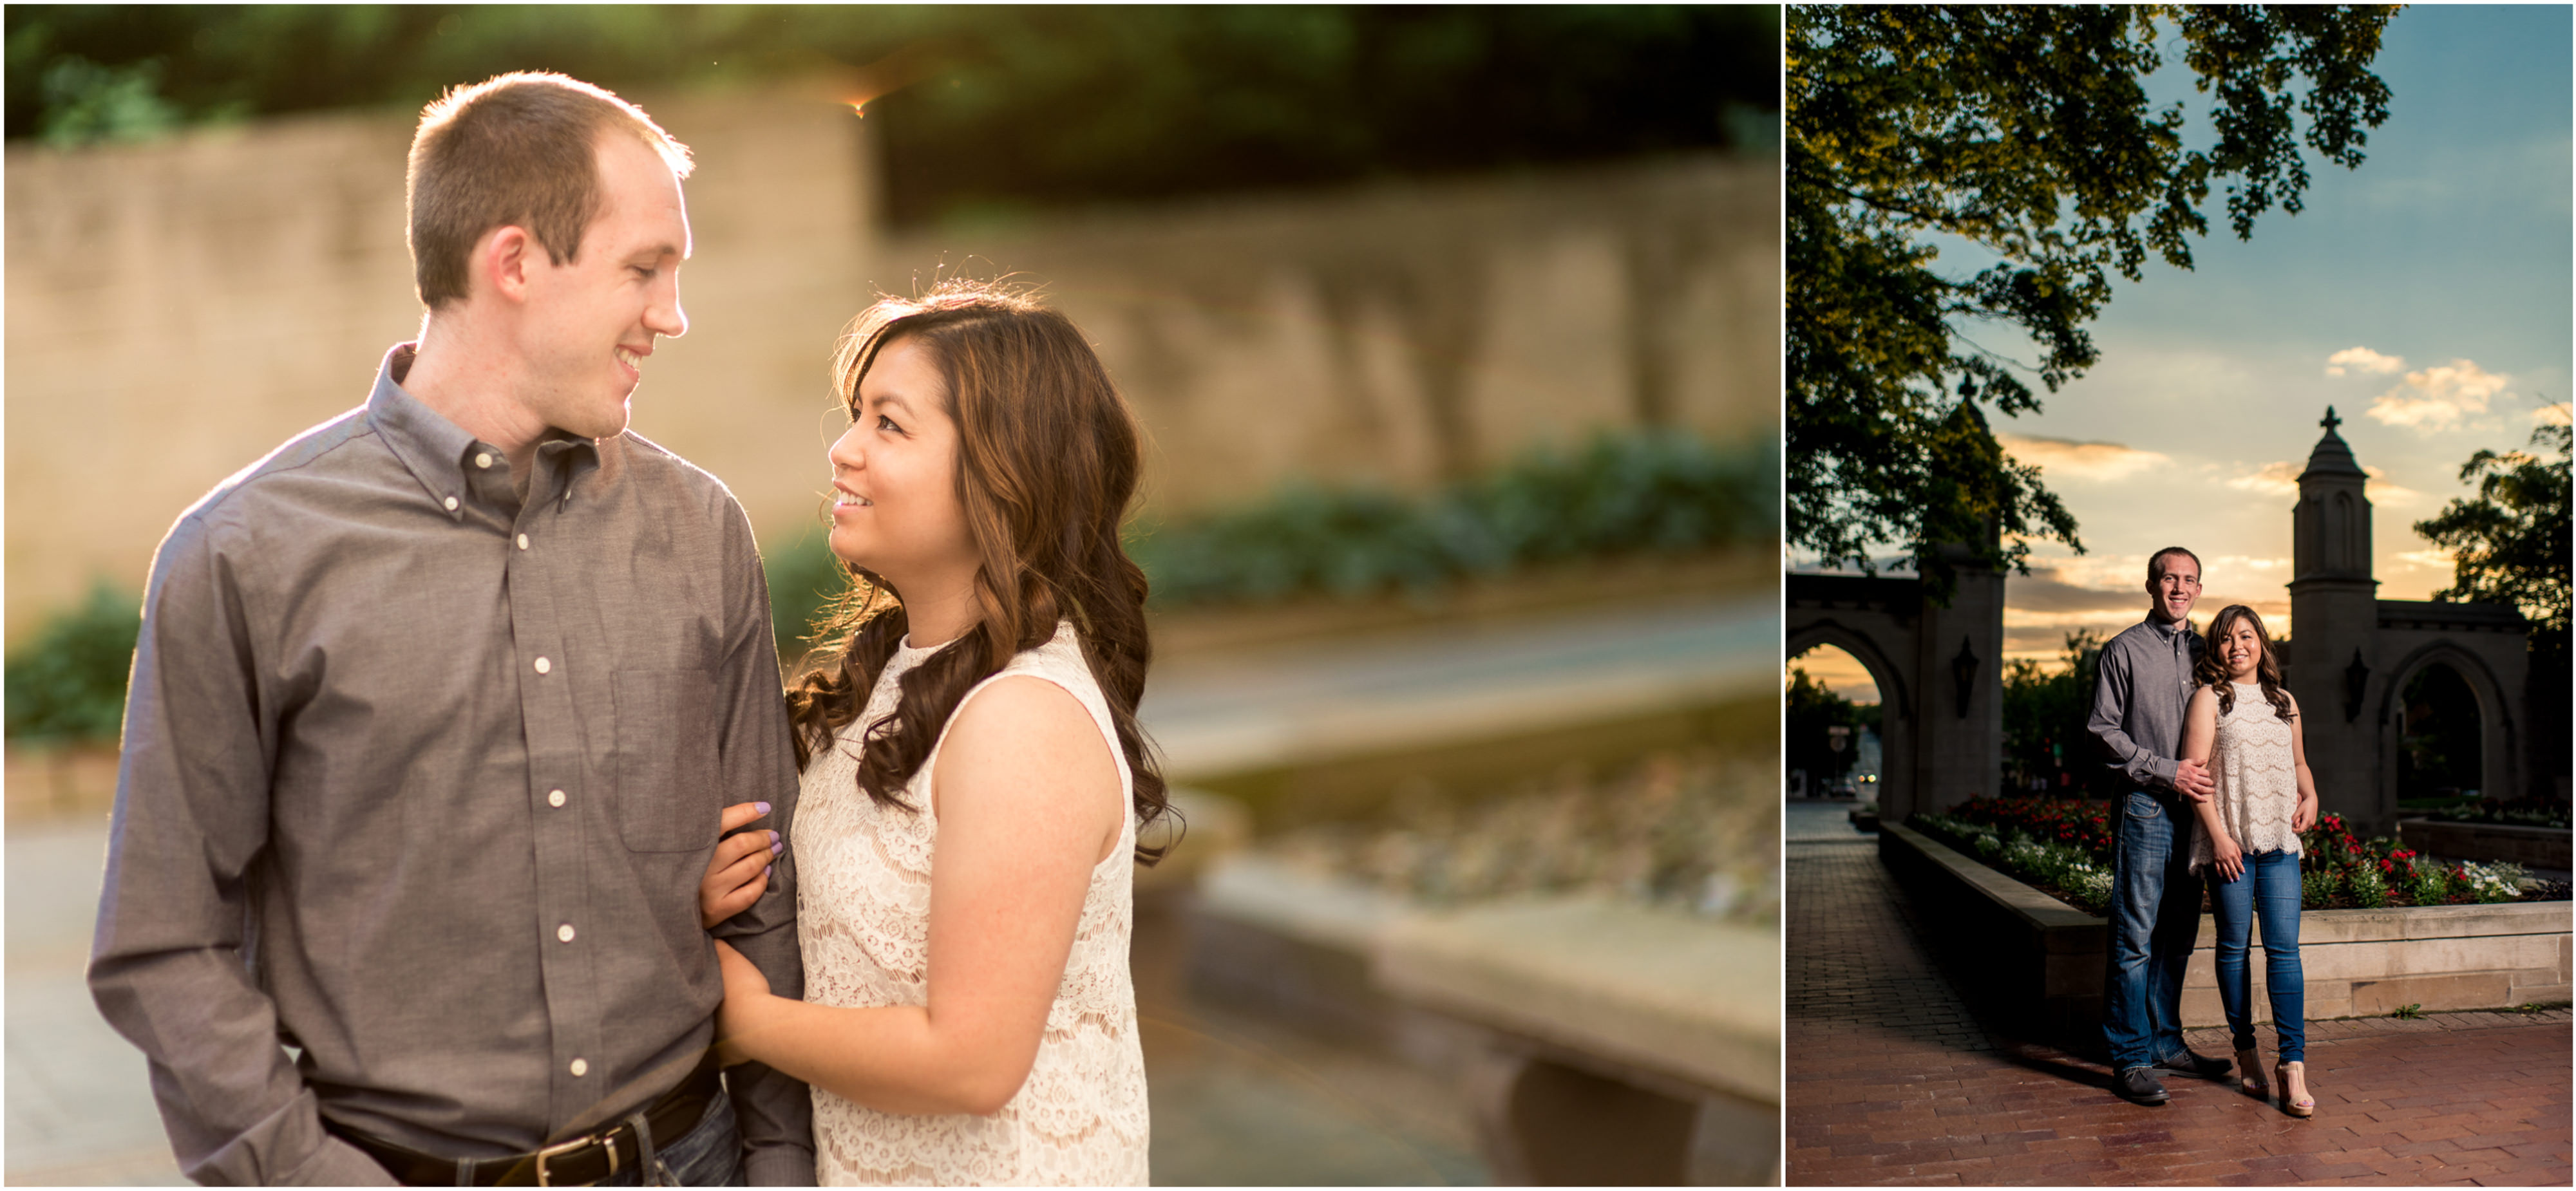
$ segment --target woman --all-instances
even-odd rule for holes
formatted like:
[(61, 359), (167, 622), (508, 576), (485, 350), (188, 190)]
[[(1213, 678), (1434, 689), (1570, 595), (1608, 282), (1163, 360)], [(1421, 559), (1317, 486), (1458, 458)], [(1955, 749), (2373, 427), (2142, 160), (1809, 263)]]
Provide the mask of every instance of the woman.
[[(1147, 582), (1120, 547), (1119, 526), (1138, 479), (1140, 442), (1131, 416), (1081, 335), (1064, 316), (995, 286), (952, 281), (920, 299), (878, 302), (844, 339), (835, 373), (852, 425), (828, 452), (833, 474), (830, 547), (856, 576), (832, 623), (837, 655), (787, 692), (802, 772), (795, 850), (807, 1001), (774, 997), (756, 968), (719, 942), (726, 989), (718, 1028), (733, 1050), (811, 1084), (819, 1183), (1144, 1184), (1148, 1114), (1128, 962), (1132, 859), (1154, 860), (1136, 832), (1165, 812), (1165, 792), (1133, 717), (1149, 656), (1142, 609)], [(769, 832), (732, 836), (711, 863), (703, 910), (713, 922), (747, 905), (766, 886)]]
[(2182, 754), (2208, 767), (2217, 787), (2212, 799), (2198, 804), (2191, 870), (2214, 878), (2210, 886), (2217, 919), (2216, 974), (2245, 1092), (2269, 1097), (2250, 1020), (2249, 927), (2260, 914), (2270, 1003), (2278, 1038), (2277, 1079), (2282, 1110), (2297, 1117), (2313, 1116), (2314, 1104), (2304, 1081), (2304, 979), (2297, 945), (2301, 891), (2299, 835), (2316, 820), (2318, 801), (2304, 751), (2296, 701), (2282, 688), (2279, 669), (2259, 615), (2243, 604), (2224, 608), (2211, 623), (2195, 676), (2200, 683), (2188, 704)]

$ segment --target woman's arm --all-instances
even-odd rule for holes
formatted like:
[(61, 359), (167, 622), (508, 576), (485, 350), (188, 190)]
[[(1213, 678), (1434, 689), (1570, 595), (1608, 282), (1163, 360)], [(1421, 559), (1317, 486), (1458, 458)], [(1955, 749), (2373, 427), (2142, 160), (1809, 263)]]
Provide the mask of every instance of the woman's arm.
[[(2214, 749), (2217, 710), (2214, 689), (2203, 685), (2195, 691), (2188, 705), (2181, 750), (2182, 758), (2206, 769)], [(2214, 864), (2228, 882), (2236, 880), (2243, 870), (2241, 851), (2225, 826), (2217, 800), (2213, 797), (2191, 803), (2201, 825), (2211, 840)]]
[(1013, 676), (976, 693), (955, 715), (936, 764), (933, 785), (939, 831), (930, 892), (926, 1005), (846, 1009), (775, 998), (740, 957), (723, 952), (727, 996), (719, 1012), (719, 1031), (741, 1055), (880, 1111), (905, 1114), (992, 1113), (1004, 1106), (1027, 1079), (1069, 954), (1094, 868), (1118, 842), (1126, 813), (1114, 760), (1090, 715), (1069, 692), (1042, 679)]
[(2284, 693), (2290, 699), (2293, 716), (2291, 720), (2293, 760), (2298, 799), (2292, 822), (2293, 832), (2304, 832), (2316, 823), (2319, 812), (2319, 801), (2312, 773), (2305, 758), (2302, 727), (2304, 718), (2299, 715), (2295, 698)]

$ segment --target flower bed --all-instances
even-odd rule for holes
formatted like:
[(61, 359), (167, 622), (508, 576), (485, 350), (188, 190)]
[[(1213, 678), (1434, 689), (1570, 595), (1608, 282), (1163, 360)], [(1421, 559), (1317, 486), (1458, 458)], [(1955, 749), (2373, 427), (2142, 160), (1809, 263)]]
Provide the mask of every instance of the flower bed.
[(1374, 821), (1323, 824), (1262, 841), (1261, 854), (1290, 868), (1350, 878), (1423, 905), (1444, 907), (1521, 895), (1596, 892), (1634, 903), (1675, 907), (1702, 916), (1771, 925), (1778, 921), (1780, 809), (1773, 766), (1702, 749), (1659, 752), (1600, 781), (1571, 768), (1548, 780), (1528, 780), (1485, 801), (1461, 804), (1426, 789), (1396, 799), (1386, 815)]
[[(2412, 1004), (2426, 1011), (2505, 1008), (2570, 999), (2567, 900), (2302, 912), (2301, 936), (2309, 1019), (2383, 1015)], [(1888, 823), (1880, 835), (1880, 858), (1917, 907), (1936, 951), (1956, 958), (1951, 968), (2007, 1015), (2027, 1015), (2055, 1037), (2098, 1042), (2107, 923), (1905, 824)], [(2185, 1028), (2218, 1025), (2224, 1020), (2208, 963), (2195, 961), (2186, 977), (2181, 1008)], [(2203, 954), (2215, 944), (2215, 917), (2201, 913), (2193, 950)], [(2258, 963), (2252, 973), (2260, 1019), (2265, 974)]]
[[(2088, 912), (2102, 913), (2110, 896), (2112, 842), (2110, 805), (2079, 800), (1978, 798), (1938, 814), (1918, 814), (1909, 822), (1952, 846)], [(2303, 910), (2489, 903), (2567, 896), (2563, 888), (2541, 888), (2537, 898), (2525, 894), (2523, 868), (2511, 862), (2438, 864), (2388, 837), (2358, 837), (2340, 815), (2328, 814), (2301, 836)]]

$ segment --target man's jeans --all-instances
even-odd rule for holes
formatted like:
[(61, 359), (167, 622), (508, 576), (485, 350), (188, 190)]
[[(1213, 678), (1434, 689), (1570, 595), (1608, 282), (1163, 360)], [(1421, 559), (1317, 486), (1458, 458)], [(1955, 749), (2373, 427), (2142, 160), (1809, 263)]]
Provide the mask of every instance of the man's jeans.
[(2186, 1053), (2179, 1026), (2179, 998), (2198, 927), (2201, 884), (2189, 870), (2192, 819), (2187, 798), (2177, 793), (2169, 800), (2135, 789), (2122, 796), (2115, 835), (2104, 1012), (2104, 1034), (2114, 1072), (2180, 1057)]
[(745, 1185), (735, 1113), (729, 1094), (716, 1096), (699, 1123), (683, 1136), (666, 1142), (655, 1137), (652, 1160), (644, 1161), (642, 1170), (622, 1170), (600, 1186), (675, 1186), (698, 1187)]
[(2212, 871), (2210, 885), (2216, 920), (2215, 970), (2223, 1007), (2236, 1050), (2252, 1050), (2256, 1044), (2250, 1019), (2249, 933), (2255, 914), (2260, 914), (2269, 1001), (2278, 1037), (2278, 1058), (2283, 1062), (2304, 1060), (2304, 981), (2299, 949), (2299, 918), (2302, 892), (2299, 856), (2285, 851), (2275, 850), (2244, 855), (2245, 871), (2232, 883)]

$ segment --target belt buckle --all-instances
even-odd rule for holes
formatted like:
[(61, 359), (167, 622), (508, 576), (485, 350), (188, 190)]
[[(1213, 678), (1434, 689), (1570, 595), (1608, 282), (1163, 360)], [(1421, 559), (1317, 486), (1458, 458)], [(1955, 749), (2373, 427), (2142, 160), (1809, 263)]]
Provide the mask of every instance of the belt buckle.
[[(536, 1184), (541, 1187), (552, 1187), (547, 1164), (551, 1157), (562, 1156), (607, 1139), (599, 1135), (590, 1135), (541, 1149), (535, 1156)], [(617, 1159), (614, 1145), (610, 1143), (607, 1147), (609, 1167), (608, 1177), (613, 1177), (617, 1172)]]

